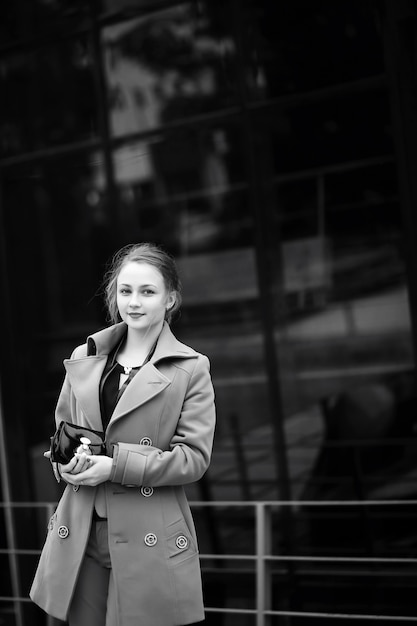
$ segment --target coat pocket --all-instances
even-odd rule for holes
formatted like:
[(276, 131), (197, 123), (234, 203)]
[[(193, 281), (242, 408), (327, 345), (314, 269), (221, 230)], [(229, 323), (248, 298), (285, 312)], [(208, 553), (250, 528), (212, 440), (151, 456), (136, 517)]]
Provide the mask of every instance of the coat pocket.
[(195, 542), (188, 529), (187, 525), (183, 519), (182, 519), (169, 525), (167, 529), (167, 537), (166, 541), (168, 554), (171, 564), (175, 565), (189, 558), (194, 556), (198, 553)]

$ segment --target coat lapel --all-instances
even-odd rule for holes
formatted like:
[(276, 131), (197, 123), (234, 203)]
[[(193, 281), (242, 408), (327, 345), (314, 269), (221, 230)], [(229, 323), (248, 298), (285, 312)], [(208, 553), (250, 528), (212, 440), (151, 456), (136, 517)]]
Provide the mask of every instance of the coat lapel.
[(127, 413), (139, 407), (166, 389), (172, 382), (156, 368), (153, 364), (149, 362), (136, 374), (124, 392), (119, 401), (109, 422), (112, 423)]
[(66, 370), (75, 396), (86, 419), (86, 426), (98, 430), (102, 430), (102, 425), (100, 412), (99, 391), (99, 384), (107, 359), (107, 355), (91, 356), (76, 360), (68, 359), (63, 362)]

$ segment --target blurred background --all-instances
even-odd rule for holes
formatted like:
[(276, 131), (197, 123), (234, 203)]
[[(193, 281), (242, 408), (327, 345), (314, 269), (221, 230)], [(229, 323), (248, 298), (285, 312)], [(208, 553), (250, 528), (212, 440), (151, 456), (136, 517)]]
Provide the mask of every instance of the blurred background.
[[(90, 333), (107, 324), (99, 286), (109, 257), (123, 244), (142, 241), (159, 243), (177, 258), (184, 289), (184, 306), (172, 329), (179, 338), (210, 357), (217, 401), (218, 423), (212, 465), (202, 482), (189, 488), (202, 554), (222, 556), (202, 559), (206, 604), (220, 610), (207, 613), (207, 625), (320, 624), (290, 612), (372, 614), (412, 617), (416, 615), (417, 533), (417, 426), (415, 368), (417, 305), (417, 91), (416, 3), (408, 0), (188, 0), (17, 0), (0, 8), (0, 272), (2, 341), (0, 355), (1, 417), (0, 625), (45, 625), (46, 616), (26, 599), (46, 529), (45, 505), (61, 495), (42, 456), (52, 434), (54, 407), (63, 377), (62, 361)], [(257, 503), (286, 501), (287, 505), (269, 507), (265, 535), (260, 532)], [(260, 580), (254, 556), (265, 539), (270, 559)], [(259, 614), (261, 590), (264, 606), (276, 615)], [(325, 624), (347, 623), (327, 615)]]

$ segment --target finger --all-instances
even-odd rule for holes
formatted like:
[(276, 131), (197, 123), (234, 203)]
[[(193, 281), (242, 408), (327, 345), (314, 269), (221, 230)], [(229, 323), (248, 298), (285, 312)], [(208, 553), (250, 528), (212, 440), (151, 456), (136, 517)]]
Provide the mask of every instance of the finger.
[(82, 454), (76, 454), (77, 461), (76, 465), (72, 471), (74, 473), (80, 473), (84, 471), (89, 468), (90, 464), (90, 458), (88, 455)]
[(73, 485), (77, 483), (74, 481), (74, 477), (73, 475), (66, 472), (61, 472), (61, 476), (65, 482), (66, 482)]
[(50, 459), (51, 455), (51, 454), (50, 450), (49, 450), (45, 452), (44, 451), (43, 456), (46, 458)]
[[(69, 475), (69, 482), (74, 485), (80, 485), (85, 486), (90, 484), (89, 478), (86, 471), (83, 471), (85, 472), (74, 474), (67, 474), (68, 477)], [(62, 476), (63, 476), (64, 480), (66, 480), (64, 473)]]
[(71, 472), (72, 475), (77, 475), (85, 471), (86, 467), (84, 463), (85, 462), (80, 461), (80, 462), (76, 464), (76, 465)]

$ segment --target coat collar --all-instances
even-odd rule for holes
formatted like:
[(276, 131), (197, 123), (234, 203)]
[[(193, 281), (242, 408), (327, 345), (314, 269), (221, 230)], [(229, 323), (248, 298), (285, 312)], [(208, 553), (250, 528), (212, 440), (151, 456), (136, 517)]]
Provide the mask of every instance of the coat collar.
[[(101, 424), (99, 390), (100, 380), (110, 352), (121, 340), (127, 329), (123, 322), (97, 332), (87, 338), (87, 356), (65, 360), (64, 363), (74, 394), (78, 401), (88, 427), (101, 430)], [(168, 324), (164, 323), (155, 351), (149, 362), (145, 364), (132, 380), (117, 405), (109, 425), (119, 418), (153, 398), (171, 384), (170, 379), (159, 371), (155, 364), (165, 359), (181, 359), (194, 358), (198, 356), (193, 349), (178, 341), (172, 333)]]
[[(121, 340), (127, 331), (127, 326), (123, 321), (110, 327), (101, 330), (91, 335), (87, 339), (87, 356), (107, 356), (111, 351)], [(193, 349), (178, 341), (172, 332), (166, 321), (163, 327), (158, 339), (156, 348), (150, 362), (155, 363), (166, 358), (179, 358), (196, 357), (197, 353)]]

